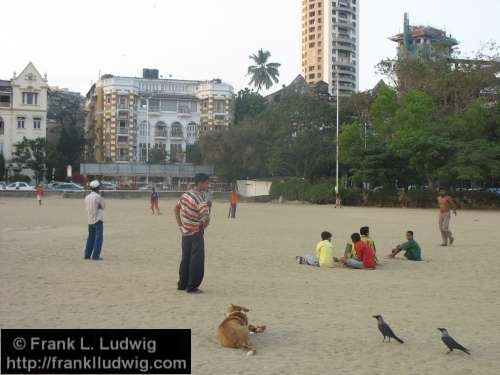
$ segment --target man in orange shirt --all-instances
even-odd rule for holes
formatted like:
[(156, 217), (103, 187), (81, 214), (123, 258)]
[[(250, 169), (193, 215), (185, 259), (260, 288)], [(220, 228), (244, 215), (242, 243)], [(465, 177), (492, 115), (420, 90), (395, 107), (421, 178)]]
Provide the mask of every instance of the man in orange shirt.
[(37, 185), (36, 190), (36, 196), (39, 206), (43, 205), (42, 204), (42, 199), (44, 192), (44, 190), (42, 186), (41, 185)]
[(229, 197), (230, 205), (229, 215), (231, 218), (235, 218), (236, 209), (237, 205), (238, 197), (236, 192), (234, 191), (232, 191)]

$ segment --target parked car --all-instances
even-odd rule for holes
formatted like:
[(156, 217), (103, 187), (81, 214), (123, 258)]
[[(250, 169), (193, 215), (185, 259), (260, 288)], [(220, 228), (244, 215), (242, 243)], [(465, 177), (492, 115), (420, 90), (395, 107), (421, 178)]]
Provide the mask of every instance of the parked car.
[(0, 181), (0, 190), (5, 190), (7, 185), (6, 182), (2, 181)]
[(10, 190), (15, 191), (15, 190), (24, 191), (34, 191), (34, 187), (25, 182), (14, 182), (8, 185), (7, 184), (6, 190)]
[(84, 190), (82, 186), (75, 183), (58, 183), (60, 184), (56, 184), (52, 185), (52, 189), (58, 191), (82, 191)]
[(487, 188), (486, 191), (489, 192), (494, 193), (498, 195), (500, 195), (500, 188), (490, 187), (492, 188)]
[(115, 183), (102, 181), (100, 184), (100, 190), (116, 190), (117, 186)]

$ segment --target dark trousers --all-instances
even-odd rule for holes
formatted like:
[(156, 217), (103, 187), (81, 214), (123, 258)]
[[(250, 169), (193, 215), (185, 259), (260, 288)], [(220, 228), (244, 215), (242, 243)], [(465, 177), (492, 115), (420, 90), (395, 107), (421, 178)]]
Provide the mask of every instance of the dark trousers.
[(230, 204), (230, 214), (231, 218), (235, 218), (237, 204)]
[(185, 290), (189, 291), (198, 288), (203, 279), (204, 273), (204, 241), (203, 232), (201, 231), (190, 236), (182, 236), (182, 257), (179, 270), (178, 290)]
[(98, 259), (100, 256), (103, 240), (103, 221), (99, 221), (94, 224), (88, 224), (88, 237), (86, 243), (85, 252), (84, 257), (87, 258)]

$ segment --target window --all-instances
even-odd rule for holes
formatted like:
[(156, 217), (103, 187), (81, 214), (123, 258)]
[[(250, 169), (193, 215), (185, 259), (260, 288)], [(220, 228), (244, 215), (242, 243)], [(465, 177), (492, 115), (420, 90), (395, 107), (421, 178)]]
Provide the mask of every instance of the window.
[(4, 122), (2, 118), (0, 116), (0, 135), (3, 135), (4, 133)]
[(0, 107), (9, 107), (10, 105), (10, 96), (6, 95), (0, 95)]
[(24, 129), (25, 127), (25, 117), (17, 117), (17, 128), (20, 129)]
[(36, 129), (41, 129), (41, 118), (34, 118), (33, 121), (33, 128)]
[(144, 136), (143, 137), (147, 136), (147, 123), (146, 121), (142, 121), (140, 125), (140, 136)]
[(119, 109), (124, 109), (128, 108), (128, 98), (125, 96), (120, 96), (119, 99)]
[(161, 111), (165, 111), (174, 112), (177, 110), (177, 102), (174, 100), (162, 100), (161, 103)]
[(23, 100), (23, 104), (28, 105), (37, 105), (38, 103), (38, 93), (24, 92), (22, 94)]
[(225, 113), (225, 101), (223, 100), (215, 100), (214, 103), (214, 112), (217, 113)]
[(183, 131), (182, 126), (180, 123), (176, 122), (171, 125), (171, 137), (183, 137)]

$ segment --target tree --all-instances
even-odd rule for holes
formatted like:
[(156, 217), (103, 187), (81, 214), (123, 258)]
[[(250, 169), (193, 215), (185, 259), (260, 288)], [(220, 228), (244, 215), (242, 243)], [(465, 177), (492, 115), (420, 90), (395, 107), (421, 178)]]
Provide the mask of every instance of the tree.
[(168, 157), (168, 153), (165, 148), (159, 147), (155, 147), (149, 150), (149, 161), (153, 164), (165, 164)]
[(46, 139), (44, 138), (28, 139), (23, 137), (22, 141), (15, 144), (15, 150), (12, 154), (11, 162), (16, 163), (19, 168), (27, 168), (32, 170), (35, 174), (36, 183), (40, 182), (42, 178), (46, 163)]
[(48, 108), (47, 117), (61, 126), (60, 136), (56, 145), (48, 145), (47, 152), (47, 166), (49, 171), (55, 168), (55, 177), (63, 180), (66, 176), (66, 166), (71, 164), (75, 171), (78, 171), (85, 142), (83, 129), (84, 117), (84, 110), (83, 99), (79, 94), (65, 91), (55, 90), (48, 93)]
[(235, 100), (235, 105), (234, 124), (236, 125), (240, 123), (241, 121), (247, 117), (254, 117), (260, 113), (265, 109), (265, 101), (264, 97), (257, 92), (254, 91), (247, 88), (239, 91)]
[(247, 75), (250, 75), (251, 77), (249, 84), (257, 88), (257, 92), (264, 86), (267, 90), (272, 86), (274, 80), (274, 83), (278, 83), (279, 79), (279, 72), (278, 68), (282, 65), (278, 63), (267, 63), (268, 60), (271, 55), (269, 51), (265, 51), (261, 49), (257, 53), (249, 56), (250, 58), (255, 64), (248, 67), (248, 71)]
[(186, 150), (186, 162), (200, 165), (203, 164), (203, 158), (201, 153), (201, 149), (199, 143), (196, 143), (191, 145), (187, 145)]

